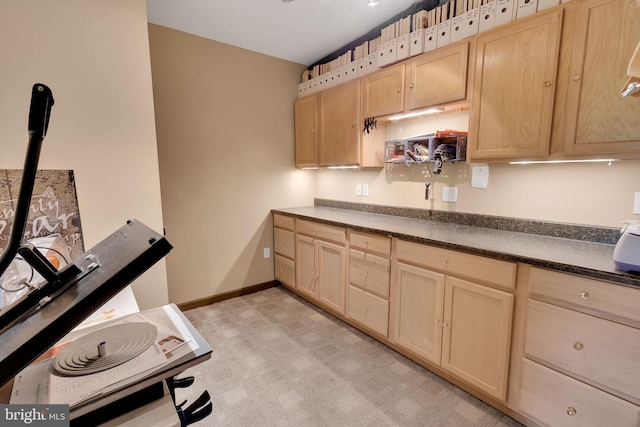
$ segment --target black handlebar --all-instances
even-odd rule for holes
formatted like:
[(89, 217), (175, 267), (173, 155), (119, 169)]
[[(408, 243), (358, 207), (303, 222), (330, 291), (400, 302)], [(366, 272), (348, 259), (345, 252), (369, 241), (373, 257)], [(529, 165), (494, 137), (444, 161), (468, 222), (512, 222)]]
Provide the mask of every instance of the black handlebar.
[(29, 210), (42, 142), (47, 132), (51, 111), (54, 101), (51, 89), (40, 83), (33, 85), (28, 125), (29, 141), (24, 165), (22, 178), (12, 228), (7, 246), (0, 255), (0, 276), (4, 273), (17, 253), (23, 237), (27, 222)]
[(51, 108), (54, 104), (54, 101), (51, 89), (45, 85), (37, 82), (32, 89), (32, 93), (29, 116), (29, 121), (28, 125), (29, 135), (34, 134), (42, 139), (45, 137), (48, 127), (51, 112)]

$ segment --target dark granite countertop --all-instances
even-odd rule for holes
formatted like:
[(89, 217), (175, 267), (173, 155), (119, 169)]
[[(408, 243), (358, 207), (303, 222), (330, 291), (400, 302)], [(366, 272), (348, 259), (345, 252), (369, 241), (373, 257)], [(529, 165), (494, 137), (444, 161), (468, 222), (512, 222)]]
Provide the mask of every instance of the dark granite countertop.
[(613, 260), (614, 244), (528, 233), (437, 220), (367, 212), (359, 210), (322, 206), (317, 205), (294, 208), (274, 209), (273, 212), (311, 220), (331, 225), (342, 226), (361, 231), (391, 236), (424, 244), (510, 261), (514, 261), (634, 287), (640, 287), (640, 275), (632, 275), (616, 269)]

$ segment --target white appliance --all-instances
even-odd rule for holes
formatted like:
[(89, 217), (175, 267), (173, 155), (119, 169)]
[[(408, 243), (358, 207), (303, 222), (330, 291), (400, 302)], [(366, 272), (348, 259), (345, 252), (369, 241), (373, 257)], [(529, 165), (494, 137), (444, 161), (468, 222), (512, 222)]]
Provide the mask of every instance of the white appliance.
[(640, 273), (640, 221), (627, 221), (622, 230), (622, 235), (615, 247), (613, 257), (616, 268), (626, 272), (635, 272)]

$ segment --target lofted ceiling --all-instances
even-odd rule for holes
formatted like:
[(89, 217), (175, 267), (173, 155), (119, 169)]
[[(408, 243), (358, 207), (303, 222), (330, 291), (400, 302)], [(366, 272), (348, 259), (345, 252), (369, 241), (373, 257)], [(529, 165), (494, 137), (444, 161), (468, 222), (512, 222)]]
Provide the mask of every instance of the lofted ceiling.
[(146, 0), (147, 6), (148, 22), (304, 65), (310, 65), (333, 53), (410, 8), (420, 0), (379, 0), (377, 5), (369, 6), (367, 0), (159, 0)]

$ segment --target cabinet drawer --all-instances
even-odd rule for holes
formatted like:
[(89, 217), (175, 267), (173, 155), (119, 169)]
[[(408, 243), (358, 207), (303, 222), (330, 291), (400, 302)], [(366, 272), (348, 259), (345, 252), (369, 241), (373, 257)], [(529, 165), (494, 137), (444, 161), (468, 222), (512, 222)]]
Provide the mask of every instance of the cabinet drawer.
[(294, 217), (287, 216), (278, 214), (274, 214), (273, 219), (275, 228), (276, 227), (277, 227), (293, 231), (295, 228), (295, 221)]
[(391, 240), (389, 237), (377, 235), (369, 233), (364, 233), (350, 230), (349, 237), (350, 247), (362, 250), (368, 252), (376, 253), (380, 255), (389, 257), (391, 253)]
[(397, 259), (403, 261), (463, 278), (467, 278), (476, 282), (493, 285), (502, 288), (515, 289), (516, 263), (498, 260), (485, 257), (458, 252), (400, 240), (396, 244)]
[(350, 251), (349, 270), (349, 279), (351, 283), (380, 296), (385, 298), (389, 298), (390, 268), (391, 260), (371, 254), (351, 249)]
[(524, 358), (522, 384), (520, 398), (520, 408), (521, 412), (534, 418), (549, 426), (556, 427), (565, 427), (638, 426), (640, 421), (640, 407), (623, 400)]
[(343, 228), (327, 225), (305, 220), (298, 219), (296, 222), (296, 230), (297, 232), (311, 237), (343, 244), (346, 244), (346, 236), (345, 229)]
[(553, 303), (603, 317), (640, 328), (640, 290), (590, 279), (538, 268), (531, 268), (529, 278), (529, 293), (531, 297), (547, 300)]
[(376, 332), (386, 337), (388, 336), (388, 328), (389, 306), (388, 301), (350, 285), (349, 287), (347, 316)]
[(281, 282), (290, 286), (293, 287), (295, 286), (294, 278), (295, 276), (295, 266), (294, 261), (277, 254), (274, 254), (274, 270), (275, 278)]
[(274, 228), (274, 252), (292, 259), (295, 257), (295, 240), (293, 232), (277, 228)]
[(640, 330), (596, 317), (530, 299), (528, 305), (525, 345), (525, 354), (531, 358), (640, 405)]

